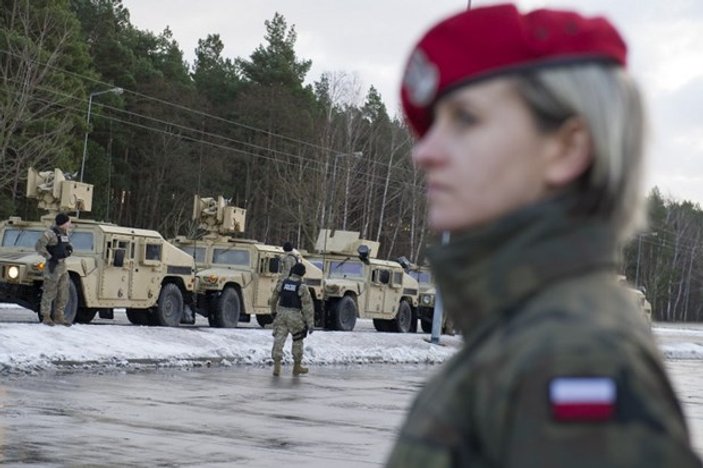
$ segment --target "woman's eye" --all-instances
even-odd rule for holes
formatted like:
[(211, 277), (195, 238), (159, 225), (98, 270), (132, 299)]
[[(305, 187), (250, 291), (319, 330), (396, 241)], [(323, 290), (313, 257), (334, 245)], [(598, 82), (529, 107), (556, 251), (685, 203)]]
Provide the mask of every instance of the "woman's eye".
[(467, 111), (460, 109), (455, 109), (452, 116), (454, 122), (458, 125), (467, 126), (475, 124), (477, 120), (474, 115)]

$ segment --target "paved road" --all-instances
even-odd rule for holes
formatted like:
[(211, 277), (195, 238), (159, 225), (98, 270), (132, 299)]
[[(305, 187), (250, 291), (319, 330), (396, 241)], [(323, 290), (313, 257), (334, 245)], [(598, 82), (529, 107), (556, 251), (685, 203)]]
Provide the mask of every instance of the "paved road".
[(166, 466), (343, 467), (381, 466), (413, 395), (433, 369), (429, 367), (366, 366), (362, 367), (316, 367), (314, 375), (293, 378), (289, 375), (273, 379), (268, 368), (218, 368), (181, 371), (99, 375), (55, 375), (15, 378), (0, 385), (0, 463), (9, 466), (28, 464), (47, 466)]
[[(314, 366), (310, 376), (292, 378), (285, 367), (285, 375), (277, 379), (270, 376), (270, 368), (256, 367), (207, 368), (121, 373), (48, 373), (37, 376), (4, 377), (0, 384), (0, 464), (4, 466), (157, 466), (338, 467), (381, 467), (413, 396), (437, 367), (417, 366), (367, 365), (340, 367)], [(703, 360), (667, 361), (668, 367), (687, 414), (696, 448), (703, 454)], [(26, 312), (1, 310), (0, 321), (33, 321), (33, 316)], [(660, 341), (669, 342), (700, 340), (683, 329), (679, 334), (661, 334)], [(126, 323), (126, 317), (117, 313), (117, 323)], [(362, 323), (359, 333), (372, 332), (365, 329)]]

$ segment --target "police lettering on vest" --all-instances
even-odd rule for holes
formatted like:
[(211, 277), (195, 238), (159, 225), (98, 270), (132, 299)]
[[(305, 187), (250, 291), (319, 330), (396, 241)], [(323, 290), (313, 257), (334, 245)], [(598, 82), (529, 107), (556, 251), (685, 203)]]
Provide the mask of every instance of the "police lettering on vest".
[(302, 309), (302, 303), (298, 293), (298, 289), (302, 282), (289, 279), (285, 279), (282, 284), (279, 302), (279, 306), (289, 308)]
[(51, 254), (52, 258), (57, 260), (64, 259), (70, 256), (73, 252), (73, 248), (69, 241), (69, 237), (57, 228), (53, 227), (52, 230), (56, 235), (57, 239), (57, 244), (52, 246), (47, 246), (47, 251)]

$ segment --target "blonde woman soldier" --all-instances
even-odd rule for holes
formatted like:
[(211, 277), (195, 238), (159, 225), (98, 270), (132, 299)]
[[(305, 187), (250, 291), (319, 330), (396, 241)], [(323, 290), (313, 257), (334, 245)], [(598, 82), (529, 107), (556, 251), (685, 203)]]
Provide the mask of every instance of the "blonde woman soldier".
[(643, 113), (638, 91), (626, 70), (626, 45), (614, 27), (604, 17), (585, 17), (573, 12), (542, 9), (524, 14), (511, 5), (500, 5), (466, 11), (436, 24), (418, 43), (409, 58), (402, 86), (402, 101), (408, 123), (418, 138), (411, 158), (426, 177), (429, 224), (435, 232), (451, 232), (450, 243), (434, 247), (429, 254), (435, 278), (448, 312), (466, 339), (463, 347), (425, 387), (415, 400), (388, 461), (388, 467), (689, 467), (701, 465), (691, 446), (685, 420), (648, 327), (629, 295), (617, 282), (617, 253), (641, 216), (640, 182), (643, 142)]

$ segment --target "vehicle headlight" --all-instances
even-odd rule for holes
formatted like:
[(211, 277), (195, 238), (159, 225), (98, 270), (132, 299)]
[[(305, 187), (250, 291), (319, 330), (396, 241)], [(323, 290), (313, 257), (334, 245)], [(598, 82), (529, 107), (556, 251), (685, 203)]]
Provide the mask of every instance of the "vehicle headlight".
[(429, 305), (431, 302), (431, 297), (428, 295), (423, 295), (421, 299), (422, 303), (425, 305)]
[(19, 276), (19, 272), (20, 274), (19, 268), (16, 266), (10, 266), (7, 270), (7, 274), (8, 278), (13, 279), (17, 279)]
[(209, 275), (204, 278), (207, 283), (211, 283), (212, 284), (217, 283), (218, 279), (218, 276), (214, 274), (210, 274), (212, 275)]

